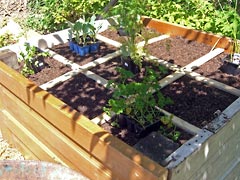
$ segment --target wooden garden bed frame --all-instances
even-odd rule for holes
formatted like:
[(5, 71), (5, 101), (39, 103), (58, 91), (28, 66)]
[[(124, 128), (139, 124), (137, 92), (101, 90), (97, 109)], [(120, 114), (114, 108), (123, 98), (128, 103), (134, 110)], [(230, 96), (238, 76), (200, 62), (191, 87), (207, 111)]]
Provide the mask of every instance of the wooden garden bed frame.
[[(79, 171), (91, 179), (101, 179), (105, 180), (112, 179), (132, 180), (137, 179), (186, 179), (207, 177), (207, 179), (216, 178), (231, 178), (240, 175), (239, 169), (240, 167), (240, 153), (239, 149), (240, 143), (240, 97), (223, 112), (212, 124), (211, 131), (196, 128), (177, 117), (174, 117), (175, 124), (197, 134), (195, 138), (176, 151), (167, 167), (163, 167), (143, 155), (134, 149), (108, 133), (91, 121), (68, 106), (64, 103), (19, 74), (0, 61), (0, 127), (4, 138), (8, 140), (23, 153), (26, 159), (37, 159), (47, 161), (60, 163), (73, 169)], [(231, 46), (230, 39), (190, 29), (185, 27), (164, 22), (154, 19), (143, 17), (145, 25), (156, 28), (159, 32), (167, 34), (171, 36), (179, 35), (191, 40), (194, 40), (208, 44), (217, 48), (222, 48), (227, 52), (231, 51)], [(191, 71), (191, 65), (179, 70), (171, 81), (180, 77), (185, 74), (207, 83), (233, 94), (240, 96), (240, 90), (233, 88), (203, 77)], [(41, 39), (37, 41), (37, 46), (49, 46)], [(51, 37), (58, 39), (57, 35), (52, 34)], [(166, 62), (159, 60), (159, 62), (164, 64)], [(169, 68), (174, 68), (170, 63)], [(182, 157), (174, 161), (178, 156)]]

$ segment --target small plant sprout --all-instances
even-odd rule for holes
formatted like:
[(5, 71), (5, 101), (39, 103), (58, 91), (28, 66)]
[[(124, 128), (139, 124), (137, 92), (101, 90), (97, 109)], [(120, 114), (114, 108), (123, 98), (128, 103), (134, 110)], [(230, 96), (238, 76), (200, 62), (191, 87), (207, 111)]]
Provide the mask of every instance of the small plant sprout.
[(102, 26), (95, 27), (95, 24), (96, 16), (92, 16), (89, 20), (85, 19), (85, 16), (84, 18), (79, 20), (74, 23), (68, 22), (70, 28), (69, 33), (69, 39), (72, 40), (74, 36), (76, 42), (80, 45), (85, 45), (92, 42), (96, 42), (96, 35), (99, 30), (101, 27)]
[(32, 74), (34, 74), (40, 71), (44, 66), (44, 61), (40, 59), (42, 58), (40, 57), (48, 57), (49, 55), (49, 53), (45, 52), (39, 52), (39, 51), (35, 46), (31, 46), (27, 43), (25, 43), (25, 52), (20, 52), (20, 56), (19, 60), (20, 62), (23, 61), (23, 67), (21, 71), (21, 75), (22, 74), (27, 77), (28, 76)]

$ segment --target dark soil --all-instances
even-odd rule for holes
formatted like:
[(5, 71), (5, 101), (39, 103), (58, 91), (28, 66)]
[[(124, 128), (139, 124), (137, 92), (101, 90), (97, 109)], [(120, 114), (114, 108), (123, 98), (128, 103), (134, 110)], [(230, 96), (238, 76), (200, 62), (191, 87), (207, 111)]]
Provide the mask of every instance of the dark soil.
[(47, 82), (56, 78), (61, 75), (66, 73), (67, 72), (71, 70), (71, 68), (59, 62), (51, 57), (44, 57), (44, 61), (46, 64), (45, 68), (43, 69), (39, 72), (35, 74), (29, 76), (27, 77), (38, 85), (41, 85)]
[[(145, 38), (147, 40), (154, 37), (160, 36), (161, 34), (154, 29), (147, 28), (143, 28), (142, 33), (141, 31), (141, 36), (143, 37), (138, 36), (136, 39), (136, 43), (138, 43), (145, 40), (143, 39)], [(126, 36), (120, 36), (117, 31), (113, 28), (110, 28), (100, 33), (101, 35), (113, 40), (117, 41), (121, 43), (126, 39)]]
[(154, 56), (158, 58), (180, 66), (182, 67), (188, 64), (206, 54), (211, 50), (211, 47), (201, 43), (199, 43), (195, 41), (190, 41), (180, 37), (172, 37), (164, 40), (153, 43), (149, 45), (148, 46), (149, 53)]
[(222, 111), (228, 107), (233, 101), (237, 99), (237, 97), (228, 93), (222, 91), (198, 81), (192, 79), (186, 76), (184, 76), (166, 87), (162, 89), (162, 93), (166, 96), (170, 97), (174, 103), (173, 105), (167, 105), (164, 109), (171, 113), (200, 128), (204, 127), (207, 123), (211, 122), (215, 118), (214, 113), (218, 110)]
[[(111, 121), (105, 123), (101, 125), (101, 127), (110, 133), (122, 140), (126, 143), (132, 146), (139, 142), (142, 138), (136, 137), (136, 134), (130, 131), (126, 128), (116, 127), (118, 126), (112, 126), (111, 123), (113, 121), (109, 120)], [(186, 141), (190, 139), (193, 135), (189, 134), (178, 128), (176, 130), (180, 132), (181, 134), (179, 138), (176, 142), (180, 145), (184, 144)]]
[(89, 78), (82, 74), (79, 74), (60, 84), (50, 89), (48, 89), (49, 92), (53, 94), (67, 104), (78, 111), (82, 114), (83, 114), (90, 119), (92, 119), (98, 116), (102, 113), (103, 113), (103, 109), (102, 109), (106, 104), (108, 100), (111, 96), (111, 91), (105, 88), (101, 85), (97, 83), (93, 80)]
[(230, 73), (225, 73), (221, 71), (223, 71), (222, 68), (224, 64), (225, 63), (221, 60), (227, 55), (225, 54), (221, 54), (215, 58), (205, 63), (197, 69), (194, 71), (204, 76), (218, 81), (236, 88), (240, 89), (240, 74), (236, 75), (234, 75)]
[(87, 55), (83, 57), (77, 54), (72, 52), (69, 47), (69, 44), (67, 43), (62, 44), (54, 46), (55, 47), (51, 48), (52, 50), (66, 58), (82, 66), (82, 65), (86, 64), (90, 62), (106, 55), (110, 53), (116, 52), (117, 48), (111, 45), (107, 44), (103, 42), (100, 43), (100, 48), (98, 52), (92, 53)]
[[(95, 67), (90, 69), (93, 72), (108, 80), (116, 80), (119, 78), (120, 74), (116, 69), (118, 67), (123, 67), (120, 57), (116, 57), (111, 60), (101, 64)], [(137, 81), (141, 80), (143, 77), (146, 70), (146, 67), (153, 69), (158, 72), (158, 78), (161, 79), (171, 73), (173, 71), (171, 71), (166, 68), (162, 66), (158, 66), (160, 65), (155, 63), (143, 61), (142, 66), (140, 73), (136, 74), (135, 78), (133, 78)], [(162, 71), (159, 70), (159, 67), (161, 67)]]

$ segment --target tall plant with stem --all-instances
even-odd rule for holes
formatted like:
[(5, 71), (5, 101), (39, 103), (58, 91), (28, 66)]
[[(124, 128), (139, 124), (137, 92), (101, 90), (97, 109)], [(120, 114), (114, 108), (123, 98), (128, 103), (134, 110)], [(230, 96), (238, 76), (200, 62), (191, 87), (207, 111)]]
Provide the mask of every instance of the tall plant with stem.
[(109, 12), (108, 16), (116, 15), (115, 18), (117, 23), (113, 26), (118, 30), (122, 30), (126, 36), (126, 37), (121, 47), (122, 55), (124, 57), (130, 57), (136, 65), (137, 64), (140, 68), (142, 64), (142, 57), (144, 53), (146, 53), (145, 49), (146, 48), (142, 47), (143, 48), (137, 47), (136, 41), (137, 37), (140, 37), (146, 41), (146, 38), (142, 37), (141, 33), (143, 26), (143, 24), (141, 20), (141, 15), (144, 14), (145, 4), (145, 0), (140, 2), (141, 1), (135, 0), (130, 1), (126, 0), (119, 0), (117, 5)]

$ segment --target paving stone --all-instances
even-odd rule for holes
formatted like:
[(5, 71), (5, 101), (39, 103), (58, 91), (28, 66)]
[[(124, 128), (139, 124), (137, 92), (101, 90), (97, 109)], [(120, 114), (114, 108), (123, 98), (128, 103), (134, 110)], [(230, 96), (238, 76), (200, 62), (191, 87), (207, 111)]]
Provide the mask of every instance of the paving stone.
[(147, 136), (139, 141), (134, 147), (141, 152), (150, 158), (158, 163), (163, 166), (166, 166), (168, 162), (166, 160), (167, 157), (176, 150), (179, 146), (180, 145), (176, 143), (162, 135), (161, 133), (157, 132), (153, 132)]

